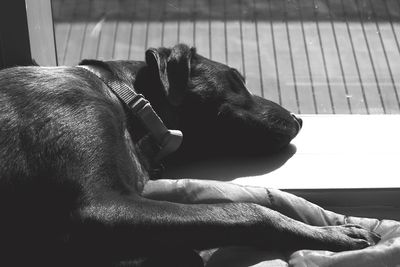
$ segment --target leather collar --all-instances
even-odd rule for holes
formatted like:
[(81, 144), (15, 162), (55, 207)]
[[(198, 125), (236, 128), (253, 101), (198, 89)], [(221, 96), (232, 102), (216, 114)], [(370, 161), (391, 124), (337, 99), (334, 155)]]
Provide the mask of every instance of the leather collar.
[(91, 65), (79, 65), (79, 67), (96, 75), (117, 97), (133, 114), (135, 116), (142, 122), (146, 129), (156, 141), (160, 149), (159, 153), (157, 154), (156, 159), (158, 161), (177, 150), (180, 146), (182, 142), (183, 136), (182, 132), (178, 130), (169, 130), (151, 106), (148, 100), (145, 99), (143, 95), (136, 93), (136, 90), (131, 86), (120, 79), (119, 79), (110, 71), (99, 66)]

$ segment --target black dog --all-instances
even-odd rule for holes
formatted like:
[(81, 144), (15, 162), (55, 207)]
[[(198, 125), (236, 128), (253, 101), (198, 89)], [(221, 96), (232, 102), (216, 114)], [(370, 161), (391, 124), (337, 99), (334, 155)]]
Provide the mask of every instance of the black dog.
[(157, 157), (159, 147), (144, 125), (98, 76), (98, 72), (109, 74), (146, 97), (168, 128), (181, 130), (184, 135), (183, 144), (176, 154), (182, 158), (192, 155), (211, 155), (220, 153), (259, 154), (279, 150), (288, 144), (301, 128), (302, 122), (277, 104), (253, 95), (247, 90), (243, 78), (236, 70), (198, 55), (195, 50), (181, 44), (171, 48), (150, 49), (146, 53), (146, 62), (128, 61), (107, 62), (84, 61), (82, 67), (17, 67), (0, 71), (0, 193), (0, 234), (2, 266), (109, 266), (115, 263), (128, 262), (132, 264), (171, 266), (201, 266), (202, 262), (193, 250), (236, 245), (297, 249), (301, 248), (339, 250), (359, 249), (375, 243), (380, 237), (356, 226), (313, 227), (296, 221), (268, 208), (249, 203), (203, 204), (190, 205), (145, 199), (141, 194), (148, 180), (157, 175), (159, 168)]

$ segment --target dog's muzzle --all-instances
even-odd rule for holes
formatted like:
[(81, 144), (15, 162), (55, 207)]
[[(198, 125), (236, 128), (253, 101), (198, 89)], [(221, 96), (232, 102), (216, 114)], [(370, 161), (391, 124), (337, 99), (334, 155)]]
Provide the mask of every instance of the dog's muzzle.
[(303, 123), (302, 119), (297, 116), (293, 113), (291, 113), (292, 118), (295, 120), (296, 124), (297, 132), (299, 132), (301, 130)]

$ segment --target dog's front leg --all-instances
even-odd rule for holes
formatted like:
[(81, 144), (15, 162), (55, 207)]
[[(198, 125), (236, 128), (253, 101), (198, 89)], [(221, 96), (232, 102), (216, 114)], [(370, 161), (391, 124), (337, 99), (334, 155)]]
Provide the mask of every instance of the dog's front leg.
[(280, 190), (261, 187), (249, 186), (244, 186), (232, 183), (210, 180), (184, 179), (170, 180), (172, 179), (161, 179), (159, 180), (149, 181), (143, 189), (142, 196), (150, 199), (171, 201), (173, 202), (190, 204), (201, 203), (229, 203), (234, 202), (253, 203), (261, 205), (279, 212), (291, 218), (311, 225), (320, 226), (344, 224), (346, 216), (326, 210), (302, 198)]
[(150, 252), (175, 249), (179, 250), (183, 248), (200, 249), (229, 246), (251, 246), (272, 247), (276, 249), (325, 249), (335, 251), (363, 248), (374, 242), (375, 236), (366, 230), (351, 226), (323, 227), (314, 227), (292, 219), (270, 209), (251, 203), (201, 204), (184, 204), (150, 200), (139, 197), (133, 197), (116, 194), (101, 201), (97, 201), (79, 210), (71, 241), (79, 248), (94, 247), (96, 252), (105, 254), (109, 251), (117, 251), (119, 255), (112, 255), (115, 260), (125, 259), (135, 255), (146, 255)]

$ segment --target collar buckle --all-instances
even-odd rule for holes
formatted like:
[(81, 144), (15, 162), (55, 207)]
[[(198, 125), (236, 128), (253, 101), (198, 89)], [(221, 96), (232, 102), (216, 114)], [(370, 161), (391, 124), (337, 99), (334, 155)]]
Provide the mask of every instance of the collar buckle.
[(168, 129), (157, 114), (153, 109), (149, 102), (145, 99), (143, 95), (137, 94), (133, 100), (128, 104), (132, 111), (141, 121), (149, 131), (158, 144), (160, 149), (156, 157), (157, 162), (158, 161), (175, 151), (179, 148), (181, 144), (183, 139), (183, 135), (181, 131), (177, 130), (172, 130)]

